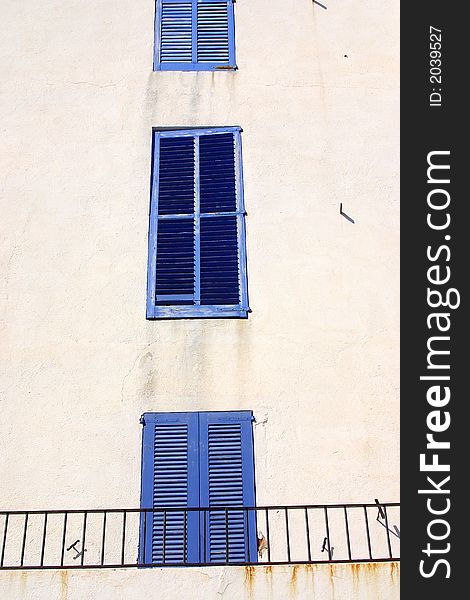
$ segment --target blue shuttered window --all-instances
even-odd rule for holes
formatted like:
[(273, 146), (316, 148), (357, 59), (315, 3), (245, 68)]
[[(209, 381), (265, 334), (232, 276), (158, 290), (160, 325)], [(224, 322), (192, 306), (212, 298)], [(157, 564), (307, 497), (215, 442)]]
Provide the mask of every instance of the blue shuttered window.
[(240, 129), (232, 127), (183, 131), (154, 131), (154, 148), (149, 237), (149, 258), (147, 304), (147, 318), (222, 317), (246, 317), (249, 310), (247, 290), (245, 226), (242, 177)]
[(232, 69), (236, 68), (235, 58), (234, 15), (233, 0), (156, 0), (154, 70), (203, 70)]
[(251, 411), (233, 412), (173, 413), (144, 413), (141, 507), (146, 508), (221, 508), (221, 510), (201, 511), (187, 511), (147, 512), (141, 517), (140, 564), (256, 562), (257, 554), (256, 520), (255, 511), (237, 510), (225, 511), (227, 507), (255, 507), (254, 462)]
[[(198, 424), (197, 413), (156, 413), (144, 415), (141, 506), (145, 508), (182, 507), (199, 507), (199, 495)], [(164, 515), (160, 512), (152, 512), (144, 513), (141, 518), (140, 547), (139, 563), (144, 564), (171, 562), (198, 562), (199, 554), (197, 546), (187, 541), (199, 538), (199, 519), (197, 513), (173, 511)]]
[[(254, 482), (254, 463), (252, 429), (252, 414), (249, 410), (237, 413), (221, 412), (200, 413), (199, 423), (201, 484), (200, 489), (201, 506), (218, 507), (249, 507), (255, 505)], [(254, 511), (210, 511), (206, 523), (206, 533), (203, 538), (206, 542), (205, 554), (210, 563), (241, 562), (257, 562), (256, 516)]]

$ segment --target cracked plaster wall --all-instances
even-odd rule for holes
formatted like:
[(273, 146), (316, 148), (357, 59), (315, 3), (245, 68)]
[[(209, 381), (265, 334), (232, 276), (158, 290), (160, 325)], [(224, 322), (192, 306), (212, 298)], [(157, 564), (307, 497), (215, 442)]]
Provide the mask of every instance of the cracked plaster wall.
[[(15, 509), (138, 506), (140, 478), (140, 415), (143, 411), (252, 409), (257, 419), (255, 426), (257, 501), (261, 504), (398, 500), (398, 7), (387, 2), (349, 0), (322, 8), (306, 0), (240, 0), (235, 4), (238, 72), (152, 73), (153, 0), (80, 2), (72, 0), (2, 0), (0, 11), (1, 126), (0, 313), (0, 506)], [(251, 312), (248, 320), (145, 321), (145, 301), (149, 191), (152, 126), (242, 125), (249, 284)], [(340, 201), (355, 225), (338, 215)]]

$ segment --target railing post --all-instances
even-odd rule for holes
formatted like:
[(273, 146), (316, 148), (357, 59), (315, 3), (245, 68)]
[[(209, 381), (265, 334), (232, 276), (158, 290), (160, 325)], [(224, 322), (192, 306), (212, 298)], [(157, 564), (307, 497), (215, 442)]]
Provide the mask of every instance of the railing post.
[(246, 530), (246, 533), (245, 540), (247, 551), (247, 555), (246, 553), (248, 563), (252, 562), (251, 561), (250, 552), (250, 545), (249, 524), (249, 513), (248, 509), (245, 509)]
[(309, 525), (308, 510), (306, 506), (304, 510), (305, 512), (305, 516), (306, 536), (307, 544), (308, 558), (308, 562), (311, 562), (311, 553), (310, 534)]
[(344, 512), (345, 524), (347, 543), (349, 560), (351, 560), (352, 555), (351, 554), (350, 537), (349, 528), (348, 517), (347, 508), (348, 507), (344, 506)]
[(7, 513), (5, 517), (4, 528), (3, 540), (2, 545), (2, 551), (0, 559), (0, 567), (3, 567), (6, 544), (7, 534), (9, 519), (9, 514)]
[[(122, 537), (121, 556), (121, 564), (124, 565), (125, 563), (125, 550), (126, 530), (126, 524), (127, 512), (123, 511), (122, 533)], [(144, 543), (145, 545), (145, 541), (144, 539)]]
[(82, 548), (81, 559), (81, 563), (82, 567), (84, 565), (85, 551), (86, 534), (87, 518), (87, 511), (84, 511), (83, 523), (82, 538)]
[(328, 511), (327, 506), (324, 506), (324, 511), (326, 530), (328, 558), (330, 562), (332, 559), (331, 547), (330, 538), (329, 524), (328, 515)]
[[(203, 509), (203, 560), (204, 564), (207, 563), (207, 551), (206, 547), (207, 543), (206, 537), (207, 519), (207, 513), (206, 509)], [(210, 516), (209, 514), (209, 518), (210, 520)]]
[(285, 508), (285, 518), (286, 536), (287, 556), (288, 563), (292, 562), (291, 561), (290, 542), (289, 529), (288, 510), (289, 509)]
[(146, 560), (147, 542), (147, 512), (148, 511), (144, 510), (143, 525), (143, 554), (142, 558), (143, 560), (143, 564), (145, 565), (147, 564)]
[(20, 566), (24, 566), (24, 558), (26, 541), (27, 533), (28, 522), (28, 518), (29, 516), (27, 512), (25, 514), (24, 527), (23, 538), (22, 542), (21, 555)]
[(46, 542), (47, 526), (48, 514), (46, 511), (44, 514), (44, 518), (43, 533), (41, 551), (40, 564), (41, 568), (44, 564), (45, 548)]
[(101, 565), (104, 565), (105, 555), (105, 547), (106, 527), (107, 513), (105, 510), (103, 513), (103, 519), (102, 538), (101, 559)]
[(61, 555), (60, 566), (62, 567), (64, 563), (64, 558), (66, 539), (67, 521), (67, 517), (68, 513), (66, 511), (64, 514), (63, 530), (62, 543)]
[(271, 557), (270, 538), (269, 515), (269, 509), (267, 508), (265, 509), (266, 521), (266, 533), (267, 553), (268, 563), (272, 562), (271, 561)]
[(367, 506), (364, 505), (364, 513), (366, 530), (368, 547), (369, 555), (370, 560), (372, 560), (372, 555), (371, 544), (369, 526), (368, 519)]

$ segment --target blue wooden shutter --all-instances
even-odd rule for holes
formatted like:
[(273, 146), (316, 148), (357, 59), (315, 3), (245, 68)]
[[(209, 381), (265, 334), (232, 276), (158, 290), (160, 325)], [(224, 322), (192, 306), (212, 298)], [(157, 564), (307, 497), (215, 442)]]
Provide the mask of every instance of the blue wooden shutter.
[(234, 13), (232, 0), (158, 0), (156, 12), (155, 57), (155, 68), (163, 70), (211, 70), (221, 68), (235, 68)]
[[(200, 501), (202, 507), (255, 507), (254, 462), (252, 427), (253, 417), (251, 411), (239, 412), (214, 412), (200, 413)], [(209, 515), (206, 519), (206, 531), (202, 533), (207, 546), (203, 551), (207, 562), (215, 563), (236, 562), (257, 562), (256, 511), (240, 510), (209, 511)], [(204, 519), (200, 526), (204, 528)]]
[[(141, 508), (160, 508), (199, 507), (199, 459), (198, 422), (197, 413), (145, 413), (143, 417), (144, 428), (143, 433), (142, 478)], [(146, 512), (141, 516), (140, 549), (139, 564), (150, 564), (195, 563), (199, 561), (199, 517), (197, 512), (171, 511)]]
[(216, 63), (229, 64), (230, 60), (229, 29), (229, 7), (226, 1), (199, 1), (197, 5), (197, 61), (203, 63)]
[[(156, 305), (178, 305), (193, 304), (194, 298), (195, 276), (194, 220), (195, 174), (194, 139), (190, 137), (160, 137), (159, 141), (158, 214), (156, 269)], [(187, 218), (175, 217), (181, 214), (187, 214)]]
[(149, 266), (147, 312), (148, 318), (203, 317), (246, 317), (249, 310), (247, 288), (245, 228), (241, 159), (240, 129), (233, 127), (207, 130), (163, 131), (154, 133), (154, 155), (149, 240)]
[[(216, 305), (240, 305), (240, 298), (237, 217), (234, 213), (237, 211), (234, 133), (214, 135), (202, 135), (199, 140), (199, 167), (201, 226), (200, 275), (201, 304)], [(223, 216), (213, 216), (218, 213), (233, 213)]]
[(162, 65), (177, 63), (192, 63), (193, 2), (190, 0), (161, 0), (159, 17), (160, 23), (160, 61)]

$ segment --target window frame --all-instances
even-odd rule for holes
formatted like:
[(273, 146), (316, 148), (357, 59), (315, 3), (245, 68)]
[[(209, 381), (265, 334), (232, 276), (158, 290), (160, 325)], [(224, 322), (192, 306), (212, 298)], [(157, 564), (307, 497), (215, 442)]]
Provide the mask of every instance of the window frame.
[[(187, 477), (187, 508), (202, 509), (187, 512), (187, 540), (185, 548), (188, 555), (177, 565), (215, 564), (226, 564), (211, 559), (209, 521), (203, 517), (203, 509), (208, 508), (216, 510), (216, 506), (210, 506), (209, 477), (209, 426), (219, 423), (224, 424), (240, 424), (240, 432), (242, 464), (243, 508), (237, 505), (233, 507), (234, 512), (237, 508), (254, 509), (257, 505), (256, 496), (254, 432), (253, 423), (255, 419), (252, 410), (230, 410), (224, 411), (148, 412), (142, 414), (139, 422), (143, 425), (142, 438), (140, 507), (144, 512), (140, 514), (138, 561), (140, 565), (153, 566), (153, 513), (144, 510), (154, 507), (155, 495), (155, 426), (186, 425), (188, 434)], [(245, 562), (257, 563), (257, 510), (252, 510), (243, 517), (248, 520), (246, 526), (250, 533), (245, 540)], [(160, 567), (166, 563), (154, 563)], [(172, 507), (179, 509), (180, 505)]]
[(176, 3), (192, 3), (192, 62), (167, 62), (162, 63), (160, 59), (161, 49), (161, 28), (162, 6), (163, 0), (155, 0), (154, 42), (153, 71), (232, 71), (237, 70), (236, 60), (235, 39), (235, 27), (234, 6), (235, 0), (227, 0), (228, 10), (227, 14), (228, 20), (228, 41), (229, 59), (227, 63), (215, 62), (197, 62), (197, 8), (198, 2), (208, 3), (215, 0), (165, 0)]
[[(241, 136), (242, 129), (238, 126), (185, 129), (154, 129), (152, 136), (152, 159), (151, 198), (149, 216), (147, 297), (146, 318), (150, 320), (159, 319), (198, 318), (247, 318), (249, 312), (247, 267), (245, 209), (244, 199)], [(156, 290), (157, 242), (158, 223), (159, 219), (174, 218), (183, 218), (176, 215), (158, 216), (159, 148), (159, 140), (163, 137), (190, 137), (197, 138), (205, 134), (232, 133), (234, 137), (235, 159), (235, 167), (236, 211), (213, 213), (209, 214), (213, 216), (237, 216), (237, 243), (239, 282), (239, 295), (240, 301), (238, 305), (181, 305), (157, 306), (155, 298)], [(198, 168), (195, 174), (195, 206), (199, 205)], [(197, 272), (199, 268), (198, 255), (196, 252), (195, 261)], [(195, 155), (195, 165), (198, 165), (199, 156)], [(206, 214), (205, 218), (211, 218)], [(197, 212), (192, 213), (196, 216)]]

